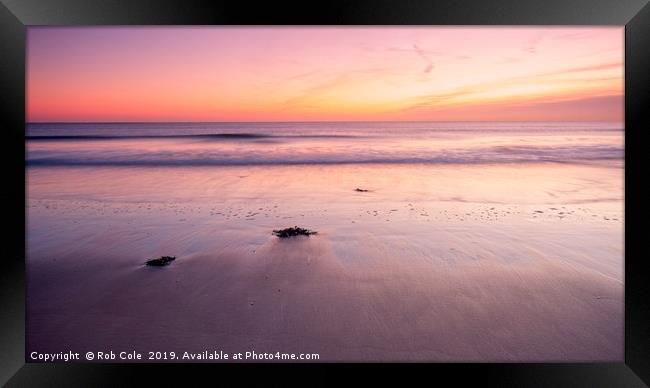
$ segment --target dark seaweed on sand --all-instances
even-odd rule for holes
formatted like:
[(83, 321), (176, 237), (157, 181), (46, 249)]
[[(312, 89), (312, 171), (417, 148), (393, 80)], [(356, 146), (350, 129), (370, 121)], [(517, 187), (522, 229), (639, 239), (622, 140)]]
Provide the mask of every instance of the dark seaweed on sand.
[(157, 259), (148, 260), (145, 265), (154, 266), (163, 266), (167, 265), (172, 261), (176, 259), (176, 257), (168, 256), (163, 256)]
[(296, 227), (292, 227), (279, 230), (273, 230), (273, 234), (279, 237), (280, 238), (286, 238), (301, 235), (310, 236), (308, 235), (316, 234), (317, 232), (295, 226)]

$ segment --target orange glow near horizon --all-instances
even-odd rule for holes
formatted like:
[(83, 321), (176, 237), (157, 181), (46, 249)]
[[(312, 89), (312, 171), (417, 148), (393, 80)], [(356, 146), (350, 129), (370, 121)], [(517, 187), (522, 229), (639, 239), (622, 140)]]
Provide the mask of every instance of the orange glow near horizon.
[(29, 27), (27, 45), (27, 120), (31, 122), (118, 121), (333, 121), (354, 120), (509, 121), (623, 121), (623, 27), (372, 27), (47, 27)]

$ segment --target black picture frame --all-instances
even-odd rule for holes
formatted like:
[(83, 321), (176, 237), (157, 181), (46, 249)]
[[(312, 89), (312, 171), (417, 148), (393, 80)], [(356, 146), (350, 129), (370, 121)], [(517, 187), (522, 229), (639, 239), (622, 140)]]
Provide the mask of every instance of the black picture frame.
[[(644, 132), (650, 130), (646, 112), (650, 106), (650, 7), (647, 0), (449, 0), (445, 1), (407, 0), (327, 1), (299, 3), (189, 0), (0, 0), (0, 91), (3, 187), (0, 191), (1, 201), (5, 204), (0, 263), (0, 384), (12, 387), (63, 386), (112, 386), (141, 385), (157, 381), (169, 385), (179, 382), (189, 386), (197, 377), (211, 384), (222, 381), (224, 373), (242, 380), (251, 377), (283, 385), (297, 373), (312, 375), (304, 383), (340, 382), (329, 370), (360, 370), (359, 383), (391, 377), (404, 384), (415, 378), (415, 370), (426, 384), (451, 378), (454, 385), (469, 383), (492, 386), (617, 387), (642, 387), (650, 383), (650, 312), (647, 255), (641, 254), (646, 230), (642, 224), (649, 210), (642, 202), (649, 194), (643, 179)], [(25, 49), (26, 27), (38, 25), (217, 25), (221, 24), (255, 25), (517, 25), (625, 25), (625, 361), (620, 363), (527, 364), (383, 364), (378, 367), (367, 364), (205, 364), (201, 365), (185, 364), (25, 364)]]

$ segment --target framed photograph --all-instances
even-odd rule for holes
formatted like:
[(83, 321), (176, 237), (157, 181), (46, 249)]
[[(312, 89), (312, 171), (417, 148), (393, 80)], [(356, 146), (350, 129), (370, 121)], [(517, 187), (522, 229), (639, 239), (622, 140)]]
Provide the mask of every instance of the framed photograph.
[(424, 375), (451, 378), (460, 385), (642, 387), (650, 382), (648, 275), (641, 249), (645, 197), (644, 178), (632, 176), (642, 161), (650, 79), (650, 8), (645, 0), (632, 1), (344, 2), (294, 5), (164, 1), (2, 1), (1, 20), (3, 150), (7, 215), (3, 246), (1, 382), (7, 386), (111, 386), (183, 383), (222, 375), (263, 377), (248, 370), (260, 367), (272, 382), (299, 371), (314, 376), (356, 368), (375, 378)]

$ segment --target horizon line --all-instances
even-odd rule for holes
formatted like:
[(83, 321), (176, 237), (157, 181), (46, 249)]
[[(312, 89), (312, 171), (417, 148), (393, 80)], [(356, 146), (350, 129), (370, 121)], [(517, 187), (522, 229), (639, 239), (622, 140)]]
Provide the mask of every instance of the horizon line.
[(165, 123), (192, 124), (208, 124), (231, 123), (245, 124), (248, 123), (430, 123), (434, 122), (447, 123), (483, 123), (506, 122), (519, 123), (572, 122), (580, 122), (625, 123), (625, 119), (621, 120), (301, 120), (255, 121), (182, 121), (175, 120), (167, 121), (25, 121), (25, 124), (161, 124)]

